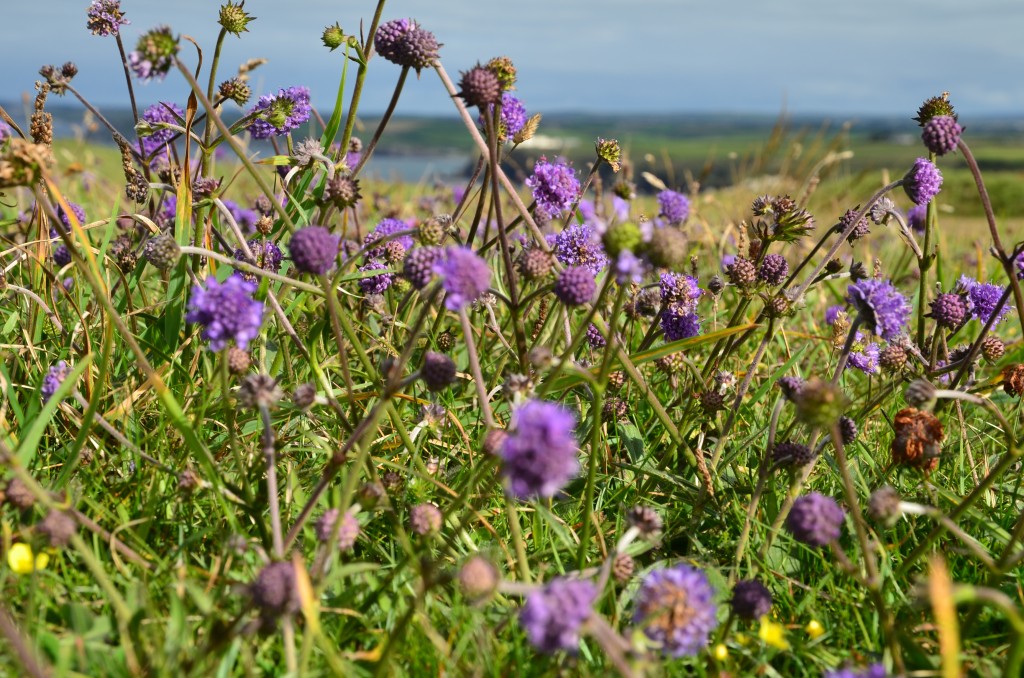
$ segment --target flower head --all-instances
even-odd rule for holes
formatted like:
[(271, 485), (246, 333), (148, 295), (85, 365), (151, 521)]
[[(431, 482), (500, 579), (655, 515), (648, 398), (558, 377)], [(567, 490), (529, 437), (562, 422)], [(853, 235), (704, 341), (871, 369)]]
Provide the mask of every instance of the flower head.
[(944, 435), (944, 428), (941, 422), (930, 412), (910, 407), (901, 410), (894, 416), (893, 423), (895, 434), (891, 448), (892, 457), (895, 464), (913, 467), (928, 473), (936, 469)]
[(796, 499), (786, 520), (786, 528), (797, 540), (814, 547), (822, 547), (840, 538), (845, 515), (834, 499), (816, 492), (812, 492)]
[(903, 179), (903, 187), (909, 198), (917, 205), (926, 205), (939, 193), (943, 180), (942, 174), (935, 165), (925, 158), (918, 158)]
[(496, 103), (500, 100), (502, 92), (502, 86), (496, 74), (485, 67), (478, 64), (476, 66), (461, 74), (459, 95), (465, 102), (467, 106), (475, 106), (483, 109)]
[(351, 512), (347, 511), (343, 514), (335, 507), (325, 512), (318, 520), (315, 525), (316, 538), (322, 543), (328, 543), (334, 538), (338, 549), (342, 551), (348, 551), (353, 548), (361, 530), (358, 520)]
[(211, 277), (207, 278), (204, 286), (194, 285), (188, 305), (189, 310), (185, 321), (203, 325), (202, 338), (208, 341), (210, 350), (219, 351), (227, 346), (228, 340), (233, 340), (239, 348), (245, 349), (259, 334), (263, 318), (264, 304), (251, 298), (256, 286), (233, 274), (222, 283)]
[(71, 369), (66, 361), (61, 360), (50, 367), (43, 381), (41, 389), (41, 396), (43, 404), (47, 403), (53, 396), (60, 386), (70, 373)]
[(526, 181), (526, 186), (531, 189), (533, 197), (539, 207), (551, 215), (561, 214), (570, 207), (580, 194), (581, 187), (574, 170), (564, 159), (557, 159), (553, 164), (543, 157), (535, 164), (533, 173)]
[[(519, 98), (509, 92), (505, 92), (502, 94), (499, 136), (502, 139), (511, 138), (521, 131), (526, 124), (527, 118), (526, 108)], [(478, 119), (478, 124), (482, 127), (486, 126), (482, 112)], [(487, 115), (493, 115), (493, 104), (487, 107)]]
[(784, 256), (779, 254), (767, 254), (758, 269), (757, 277), (769, 285), (776, 286), (782, 284), (785, 280), (789, 273), (789, 266)]
[(860, 313), (867, 329), (887, 340), (891, 340), (899, 335), (911, 311), (910, 307), (906, 299), (890, 282), (871, 279), (865, 279), (849, 286), (847, 299)]
[(675, 225), (680, 225), (684, 223), (689, 216), (690, 208), (690, 201), (684, 194), (670, 190), (663, 190), (658, 194), (657, 199), (660, 207), (659, 216), (665, 220), (668, 224)]
[(431, 67), (437, 59), (440, 46), (433, 33), (423, 29), (412, 19), (403, 18), (385, 22), (379, 26), (374, 38), (374, 46), (377, 52), (387, 60), (397, 65), (415, 69), (418, 75), (423, 68)]
[(576, 418), (566, 409), (555, 403), (531, 399), (514, 412), (512, 420), (513, 429), (505, 439), (500, 450), (503, 461), (501, 473), (506, 480), (509, 494), (522, 499), (533, 497), (553, 497), (579, 471), (578, 444), (575, 436)]
[[(70, 201), (67, 201), (71, 211), (80, 226), (86, 224), (86, 214), (81, 205)], [(61, 222), (65, 229), (71, 229), (71, 222), (69, 216), (62, 205), (58, 205), (57, 210), (57, 214)]]
[(554, 294), (567, 306), (578, 306), (592, 301), (597, 289), (596, 282), (591, 272), (586, 267), (568, 267), (562, 271), (558, 277), (554, 286)]
[(173, 58), (177, 53), (179, 49), (178, 39), (173, 35), (170, 26), (159, 26), (141, 35), (135, 50), (128, 55), (129, 66), (138, 78), (144, 80), (163, 79), (169, 71), (173, 63)]
[(446, 290), (445, 306), (450, 310), (459, 311), (478, 299), (486, 293), (490, 285), (491, 271), (486, 261), (469, 249), (461, 247), (447, 247), (433, 270), (442, 280), (442, 287)]
[(283, 615), (297, 612), (301, 605), (298, 590), (294, 565), (290, 561), (271, 562), (263, 568), (255, 580), (250, 584), (249, 589), (253, 602), (266, 619), (275, 619)]
[[(184, 112), (178, 105), (168, 102), (161, 102), (148, 107), (143, 113), (142, 118), (149, 123), (165, 123), (178, 125), (184, 117)], [(162, 150), (177, 134), (173, 129), (156, 129), (149, 135), (141, 138), (142, 149), (145, 156), (151, 156), (158, 151)]]
[[(253, 263), (261, 269), (275, 273), (279, 272), (283, 258), (283, 254), (279, 247), (271, 240), (256, 239), (248, 241), (247, 245), (255, 261), (248, 263)], [(249, 261), (242, 249), (238, 248), (234, 252), (234, 259), (241, 261)], [(257, 282), (256, 276), (250, 273), (238, 272), (242, 277), (248, 281), (253, 283)]]
[(390, 287), (394, 280), (394, 275), (386, 263), (377, 259), (371, 259), (357, 269), (362, 273), (380, 271), (376, 275), (372, 275), (360, 278), (358, 283), (362, 292), (368, 295), (378, 294), (382, 294)]
[(295, 266), (299, 271), (318, 275), (325, 274), (334, 268), (340, 241), (340, 237), (333, 234), (324, 227), (312, 225), (301, 228), (294, 233), (288, 246), (292, 261)]
[(519, 623), (525, 631), (531, 644), (542, 652), (551, 653), (561, 650), (575, 651), (579, 643), (581, 627), (592, 614), (592, 607), (597, 595), (597, 589), (591, 582), (583, 580), (555, 579), (528, 594), (519, 616)]
[(944, 155), (956, 149), (963, 128), (959, 125), (955, 117), (948, 115), (938, 115), (930, 119), (923, 125), (922, 138), (924, 144), (929, 151), (939, 156)]
[(34, 570), (44, 569), (47, 565), (49, 561), (49, 556), (45, 553), (34, 555), (30, 545), (23, 542), (13, 543), (7, 553), (8, 564), (12, 572), (19, 575), (31, 574)]
[(867, 374), (877, 374), (879, 366), (880, 349), (878, 343), (863, 344), (861, 339), (860, 346), (855, 346), (855, 350), (850, 353), (848, 359), (847, 367), (859, 370)]
[(582, 266), (588, 268), (595, 277), (607, 266), (609, 259), (603, 248), (601, 239), (591, 224), (584, 223), (573, 225), (556, 234), (547, 236), (547, 240), (559, 262), (567, 266)]
[(677, 313), (684, 314), (693, 312), (702, 293), (697, 278), (687, 275), (666, 272), (661, 274), (659, 284), (661, 299), (663, 306), (672, 306)]
[[(957, 292), (966, 293), (966, 311), (969, 317), (977, 318), (981, 323), (987, 323), (995, 312), (1004, 291), (1000, 286), (989, 283), (981, 283), (966, 276), (961, 276), (957, 284)], [(1004, 304), (993, 322), (999, 323), (1013, 307), (1008, 304)]]
[(286, 89), (280, 89), (277, 95), (265, 95), (260, 98), (250, 113), (257, 115), (248, 128), (254, 139), (265, 139), (275, 136), (285, 135), (308, 121), (312, 111), (310, 103), (310, 93), (308, 87), (294, 86)]
[(907, 211), (906, 218), (908, 226), (916, 233), (924, 233), (926, 228), (927, 210), (927, 205), (916, 205)]
[(665, 652), (676, 657), (697, 655), (708, 642), (709, 635), (717, 626), (717, 606), (714, 601), (714, 592), (704, 572), (685, 564), (681, 564), (671, 568), (655, 570), (649, 573), (642, 583), (637, 595), (634, 622), (643, 625), (646, 636), (661, 643)]
[(382, 258), (385, 254), (386, 242), (395, 241), (401, 244), (406, 251), (411, 250), (415, 244), (412, 235), (408, 234), (398, 236), (394, 234), (404, 231), (412, 231), (411, 226), (404, 221), (392, 218), (385, 218), (363, 239), (367, 258)]
[(668, 307), (663, 310), (660, 317), (661, 327), (666, 339), (671, 342), (696, 336), (700, 333), (700, 317), (694, 312), (682, 312), (673, 305)]
[(118, 34), (121, 26), (130, 24), (120, 7), (120, 0), (94, 0), (87, 11), (87, 27), (93, 35), (98, 35), (104, 37)]

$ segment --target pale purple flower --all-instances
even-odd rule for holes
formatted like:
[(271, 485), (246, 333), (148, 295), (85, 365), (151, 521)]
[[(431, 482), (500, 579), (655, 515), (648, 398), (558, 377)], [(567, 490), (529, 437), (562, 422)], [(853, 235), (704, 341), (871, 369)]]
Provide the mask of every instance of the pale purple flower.
[(500, 453), (503, 461), (501, 472), (506, 481), (508, 494), (521, 499), (536, 497), (553, 497), (579, 472), (578, 443), (575, 435), (576, 421), (571, 412), (556, 403), (531, 399), (513, 413), (511, 431), (502, 445)]
[(558, 578), (529, 593), (520, 612), (519, 621), (531, 644), (542, 652), (551, 653), (561, 650), (575, 652), (579, 644), (581, 627), (593, 613), (592, 607), (598, 593), (596, 587), (589, 581)]
[(394, 274), (388, 266), (382, 261), (375, 259), (370, 259), (364, 265), (359, 267), (358, 270), (364, 273), (368, 272), (381, 271), (376, 275), (360, 278), (358, 283), (361, 290), (364, 294), (383, 294), (391, 285), (394, 278)]
[[(528, 118), (525, 107), (521, 101), (516, 96), (509, 92), (505, 92), (502, 96), (502, 100), (500, 121), (507, 138), (513, 138), (526, 124)], [(484, 126), (484, 120), (482, 114), (478, 118), (478, 124), (482, 129)], [(493, 116), (493, 105), (488, 105), (488, 114)]]
[(93, 35), (104, 37), (118, 34), (121, 26), (130, 24), (121, 10), (119, 0), (94, 0), (87, 11), (87, 27)]
[(588, 268), (595, 277), (607, 266), (609, 259), (603, 248), (602, 241), (591, 224), (573, 224), (559, 233), (546, 236), (546, 238), (557, 259), (566, 266), (580, 266)]
[(646, 576), (637, 593), (633, 621), (642, 627), (647, 636), (661, 644), (664, 652), (672, 657), (695, 656), (708, 644), (710, 634), (717, 626), (717, 605), (714, 600), (714, 590), (704, 572), (685, 564), (680, 564), (670, 568), (653, 570)]
[(937, 167), (926, 158), (918, 158), (903, 179), (903, 187), (909, 198), (917, 205), (926, 205), (939, 193), (943, 180), (942, 174)]
[(657, 198), (660, 208), (659, 214), (669, 225), (680, 225), (685, 222), (689, 215), (690, 209), (690, 201), (684, 194), (670, 190), (664, 190), (659, 193)]
[(130, 68), (140, 80), (161, 80), (166, 76), (173, 64), (173, 58), (179, 50), (178, 40), (173, 35), (170, 26), (159, 26), (141, 35), (134, 50), (128, 56), (128, 63)]
[(208, 341), (210, 350), (221, 351), (232, 339), (239, 348), (246, 349), (251, 341), (259, 336), (263, 318), (264, 304), (251, 298), (257, 286), (233, 274), (223, 282), (219, 282), (213, 277), (208, 277), (204, 286), (194, 285), (188, 304), (189, 311), (186, 317), (186, 322), (202, 324), (203, 328), (201, 336)]
[[(981, 283), (967, 276), (961, 276), (956, 287), (958, 293), (966, 294), (966, 303), (967, 313), (972, 317), (978, 319), (982, 324), (987, 323), (994, 312), (1005, 290), (997, 285), (989, 283)], [(994, 323), (1000, 323), (1013, 307), (1008, 303), (1003, 305), (995, 319)]]
[(834, 499), (816, 492), (811, 492), (796, 499), (786, 520), (786, 529), (799, 541), (814, 547), (823, 547), (841, 537), (845, 514)]
[(546, 212), (552, 215), (560, 214), (571, 207), (574, 201), (579, 198), (581, 187), (574, 170), (564, 159), (560, 158), (553, 163), (549, 162), (543, 156), (535, 165), (533, 174), (526, 181), (526, 186), (531, 189), (533, 197), (539, 207), (543, 208)]
[(668, 272), (661, 274), (659, 284), (663, 306), (673, 306), (676, 313), (684, 315), (691, 313), (696, 309), (696, 304), (702, 294), (697, 278), (687, 275)]
[(924, 233), (926, 229), (927, 209), (927, 205), (916, 205), (907, 211), (906, 220), (909, 227), (916, 233)]
[(275, 136), (285, 135), (308, 121), (312, 112), (309, 89), (301, 86), (295, 86), (280, 90), (277, 95), (262, 95), (250, 113), (257, 113), (258, 117), (251, 122), (248, 128), (254, 139), (265, 139)]
[[(176, 104), (169, 102), (161, 102), (148, 107), (143, 113), (142, 118), (149, 123), (167, 123), (181, 126), (185, 112)], [(151, 135), (141, 138), (142, 149), (145, 156), (149, 157), (160, 151), (174, 138), (177, 132), (171, 129), (155, 129)]]
[(71, 368), (66, 361), (61, 360), (50, 367), (43, 381), (40, 393), (41, 393), (42, 404), (46, 404), (54, 395), (63, 382), (71, 372)]
[[(862, 344), (850, 353), (847, 364), (847, 368), (851, 368), (859, 370), (867, 374), (877, 374), (879, 366), (880, 349), (878, 343), (871, 343), (864, 345)], [(863, 340), (863, 335), (859, 331), (855, 339), (859, 345)]]
[(484, 295), (490, 287), (491, 272), (488, 263), (468, 248), (458, 247), (447, 247), (439, 262), (434, 266), (434, 273), (441, 278), (443, 287), (446, 292), (445, 305), (449, 310), (457, 311), (461, 310)]
[(413, 226), (402, 220), (391, 218), (385, 218), (369, 233), (365, 236), (363, 244), (366, 249), (366, 258), (382, 258), (385, 254), (384, 248), (387, 242), (394, 240), (400, 243), (406, 251), (411, 250), (415, 244), (412, 236), (407, 233), (401, 236), (391, 237), (398, 233), (404, 231), (411, 231)]
[(849, 285), (847, 301), (853, 305), (861, 316), (866, 328), (889, 341), (899, 335), (912, 310), (906, 299), (890, 282), (871, 279), (865, 279)]
[(700, 333), (700, 318), (695, 312), (679, 313), (672, 305), (662, 310), (660, 318), (661, 327), (666, 340), (671, 342), (696, 336)]

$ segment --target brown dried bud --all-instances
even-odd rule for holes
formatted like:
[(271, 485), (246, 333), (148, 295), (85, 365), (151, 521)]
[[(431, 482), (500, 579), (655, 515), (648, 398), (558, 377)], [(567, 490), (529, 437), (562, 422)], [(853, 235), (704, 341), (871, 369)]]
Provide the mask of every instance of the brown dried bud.
[(227, 359), (228, 369), (231, 374), (238, 375), (245, 373), (249, 370), (251, 363), (250, 355), (248, 351), (241, 349), (236, 346), (231, 346), (228, 350), (226, 358)]
[(633, 559), (628, 553), (618, 553), (615, 557), (612, 566), (612, 573), (616, 581), (621, 584), (627, 583), (633, 576), (635, 569), (635, 564)]
[(937, 467), (941, 450), (941, 443), (944, 437), (943, 424), (932, 413), (908, 407), (897, 413), (894, 419), (895, 436), (891, 447), (892, 459), (895, 464), (914, 467), (928, 474)]
[(1019, 364), (1005, 366), (1002, 370), (1003, 386), (1005, 392), (1011, 396), (1020, 397), (1024, 392), (1024, 365)]
[(459, 571), (458, 578), (460, 587), (465, 596), (475, 601), (489, 597), (497, 588), (500, 578), (497, 568), (493, 563), (483, 556), (479, 555), (474, 555), (464, 562)]

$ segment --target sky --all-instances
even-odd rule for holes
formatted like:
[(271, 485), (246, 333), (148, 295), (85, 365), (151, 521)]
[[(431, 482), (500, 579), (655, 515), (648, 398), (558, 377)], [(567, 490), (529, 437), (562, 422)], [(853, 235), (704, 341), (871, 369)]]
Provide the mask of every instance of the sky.
[[(963, 122), (973, 115), (1024, 116), (1024, 0), (787, 0), (780, 2), (750, 0), (390, 0), (382, 18), (414, 17), (443, 43), (441, 60), (452, 76), (496, 55), (510, 56), (519, 70), (518, 94), (531, 112), (654, 113), (716, 112), (777, 114), (781, 111), (834, 116), (913, 115), (922, 100), (948, 90)], [(332, 108), (344, 60), (340, 50), (330, 54), (319, 39), (324, 26), (338, 22), (347, 33), (358, 33), (360, 20), (368, 24), (376, 5), (370, 0), (247, 0), (245, 8), (257, 18), (241, 39), (229, 35), (221, 56), (221, 81), (249, 57), (264, 57), (270, 61), (254, 73), (252, 84), (256, 95), (292, 85), (308, 85), (319, 110)], [(7, 0), (0, 38), (0, 101), (18, 100), (31, 89), (40, 65), (74, 60), (80, 72), (73, 84), (96, 106), (127, 105), (126, 88), (114, 39), (92, 36), (85, 27), (86, 0)], [(219, 3), (215, 0), (121, 0), (131, 25), (121, 30), (129, 52), (142, 31), (164, 22), (202, 45), (206, 65), (212, 57)], [(416, 116), (455, 113), (435, 73), (425, 71), (419, 80), (409, 78), (397, 113)], [(361, 112), (383, 111), (401, 69), (377, 58), (371, 62)], [(173, 73), (165, 82), (139, 85), (136, 92), (142, 106), (163, 99), (182, 103), (188, 94), (184, 81)], [(186, 43), (181, 54), (194, 65), (197, 51)]]

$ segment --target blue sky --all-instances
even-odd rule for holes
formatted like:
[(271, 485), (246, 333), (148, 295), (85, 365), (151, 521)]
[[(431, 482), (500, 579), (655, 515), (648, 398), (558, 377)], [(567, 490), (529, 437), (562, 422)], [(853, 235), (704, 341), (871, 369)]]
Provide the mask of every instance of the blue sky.
[[(413, 16), (439, 37), (444, 65), (456, 80), (460, 71), (496, 55), (510, 55), (520, 70), (518, 93), (532, 111), (778, 113), (783, 107), (792, 112), (834, 115), (879, 114), (912, 115), (923, 98), (948, 90), (962, 116), (996, 114), (1024, 116), (1024, 50), (1019, 35), (1024, 26), (1024, 0), (858, 0), (789, 0), (769, 3), (758, 0), (433, 0), (390, 0), (384, 19)], [(318, 40), (323, 27), (338, 20), (347, 32), (357, 32), (360, 18), (369, 19), (375, 5), (371, 0), (248, 0), (245, 7), (257, 17), (241, 40), (230, 36), (222, 56), (222, 73), (227, 77), (245, 59), (259, 55), (271, 60), (253, 76), (257, 94), (296, 84), (308, 85), (319, 108), (330, 108), (341, 69), (340, 52), (328, 53)], [(75, 85), (93, 102), (106, 107), (127, 101), (114, 40), (91, 36), (84, 26), (88, 0), (9, 1), (0, 35), (0, 100), (11, 101), (30, 91), (39, 65), (74, 60), (81, 70)], [(205, 49), (208, 63), (215, 37), (218, 2), (211, 0), (122, 0), (131, 24), (123, 30), (129, 51), (139, 33), (161, 22), (195, 38)], [(398, 113), (433, 114), (453, 111), (434, 73), (424, 72), (422, 79), (408, 83)], [(398, 75), (398, 67), (376, 59), (368, 76), (363, 111), (382, 111)], [(143, 105), (164, 98), (182, 102), (187, 91), (179, 77), (137, 88)], [(194, 63), (194, 50), (189, 46), (182, 52)]]

